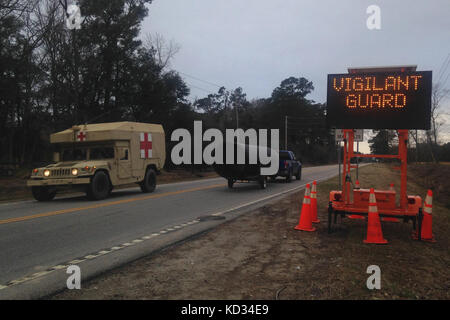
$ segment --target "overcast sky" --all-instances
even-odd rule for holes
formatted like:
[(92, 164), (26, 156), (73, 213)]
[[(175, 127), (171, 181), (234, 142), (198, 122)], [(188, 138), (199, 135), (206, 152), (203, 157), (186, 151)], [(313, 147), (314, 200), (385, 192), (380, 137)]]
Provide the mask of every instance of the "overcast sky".
[[(291, 76), (307, 78), (314, 83), (315, 91), (308, 97), (318, 102), (326, 102), (326, 81), (328, 73), (346, 73), (347, 67), (399, 65), (418, 64), (418, 70), (433, 70), (433, 80), (437, 80), (437, 74), (450, 51), (450, 0), (281, 0), (155, 0), (149, 7), (149, 15), (143, 24), (142, 33), (160, 33), (168, 40), (173, 40), (182, 47), (170, 66), (180, 72), (191, 88), (191, 98), (207, 96), (208, 92), (216, 92), (218, 88), (213, 85), (193, 79), (193, 77), (232, 89), (241, 86), (249, 99), (269, 97), (282, 80)], [(367, 6), (377, 4), (381, 9), (381, 30), (367, 30)], [(445, 131), (450, 142), (450, 129), (447, 125)], [(448, 112), (450, 103), (447, 99), (445, 104)]]

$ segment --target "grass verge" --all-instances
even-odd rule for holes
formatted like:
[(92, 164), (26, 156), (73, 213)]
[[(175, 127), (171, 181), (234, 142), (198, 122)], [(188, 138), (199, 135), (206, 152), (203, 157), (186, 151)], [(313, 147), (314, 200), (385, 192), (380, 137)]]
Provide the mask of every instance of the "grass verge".
[[(437, 240), (434, 244), (410, 240), (412, 225), (403, 223), (382, 222), (384, 237), (390, 241), (387, 245), (363, 245), (366, 231), (366, 221), (339, 218), (336, 232), (327, 234), (327, 207), (329, 191), (337, 188), (337, 178), (318, 184), (319, 223), (316, 232), (304, 232), (293, 230), (298, 221), (303, 192), (299, 192), (221, 225), (214, 230), (195, 239), (117, 269), (83, 284), (83, 290), (66, 291), (56, 295), (52, 299), (450, 299), (449, 253), (450, 210), (436, 200), (433, 204), (433, 229)], [(398, 172), (385, 165), (378, 164), (360, 168), (360, 183), (363, 188), (370, 187), (386, 190), (391, 182), (399, 181)], [(369, 265), (378, 265), (381, 269), (381, 290), (369, 290), (366, 286), (368, 275), (366, 271)], [(416, 194), (424, 197), (428, 186), (416, 183), (422, 177), (412, 180), (415, 171), (411, 170), (407, 194)], [(394, 187), (399, 190), (397, 182)]]

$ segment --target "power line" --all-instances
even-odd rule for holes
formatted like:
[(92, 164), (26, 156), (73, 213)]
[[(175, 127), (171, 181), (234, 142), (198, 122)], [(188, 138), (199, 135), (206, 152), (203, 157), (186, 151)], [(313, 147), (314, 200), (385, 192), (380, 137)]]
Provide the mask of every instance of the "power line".
[(326, 128), (325, 124), (321, 125), (322, 124), (316, 124), (313, 126), (297, 127), (289, 126), (288, 124), (288, 130), (316, 130)]
[(324, 118), (317, 116), (303, 117), (287, 116), (285, 116), (289, 119), (287, 120), (292, 119), (307, 120), (324, 119)]
[[(320, 126), (326, 126), (326, 123), (324, 122), (320, 122), (316, 121), (318, 122), (299, 123), (289, 123), (286, 125), (290, 128), (311, 128), (313, 129)], [(283, 127), (285, 127), (285, 123), (284, 122)]]
[(189, 84), (191, 85), (189, 86), (205, 92), (210, 94), (214, 94), (214, 93), (206, 89)]
[(444, 60), (440, 67), (438, 72), (438, 76), (441, 76), (443, 72), (443, 70), (448, 61), (450, 57), (450, 53), (449, 53)]
[(306, 123), (306, 124), (319, 123), (323, 123), (327, 122), (325, 120), (317, 119), (305, 119), (307, 120), (303, 120), (289, 121), (288, 119), (288, 123), (293, 125), (300, 124), (302, 125)]
[(225, 87), (220, 85), (219, 85), (209, 81), (204, 80), (199, 78), (185, 73), (180, 71), (177, 72), (185, 76), (207, 84), (218, 87), (218, 88)]
[(288, 120), (289, 123), (296, 124), (304, 122), (313, 123), (319, 122), (323, 122), (327, 121), (325, 119), (315, 118), (309, 118), (311, 119), (306, 119)]
[[(450, 52), (444, 60), (439, 70), (438, 75), (438, 83), (439, 83), (444, 75), (445, 75), (450, 64)], [(449, 77), (450, 73), (448, 74), (444, 82), (444, 84), (446, 83)]]

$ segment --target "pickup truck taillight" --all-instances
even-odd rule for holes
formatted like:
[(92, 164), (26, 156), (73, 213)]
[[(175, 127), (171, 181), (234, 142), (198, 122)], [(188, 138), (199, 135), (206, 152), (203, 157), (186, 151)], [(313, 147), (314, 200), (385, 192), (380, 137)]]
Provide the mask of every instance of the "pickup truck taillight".
[(288, 161), (284, 161), (284, 168), (287, 168), (288, 166)]

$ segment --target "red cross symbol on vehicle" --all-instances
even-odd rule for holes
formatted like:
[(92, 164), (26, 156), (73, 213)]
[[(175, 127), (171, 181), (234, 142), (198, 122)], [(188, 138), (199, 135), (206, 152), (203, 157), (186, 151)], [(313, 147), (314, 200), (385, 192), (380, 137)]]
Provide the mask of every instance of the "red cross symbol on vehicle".
[(141, 157), (141, 158), (145, 159), (146, 158), (151, 158), (152, 156), (152, 138), (150, 133), (141, 133), (140, 145)]
[(85, 140), (86, 136), (86, 134), (84, 132), (80, 131), (77, 136), (77, 140), (82, 142), (83, 141)]

